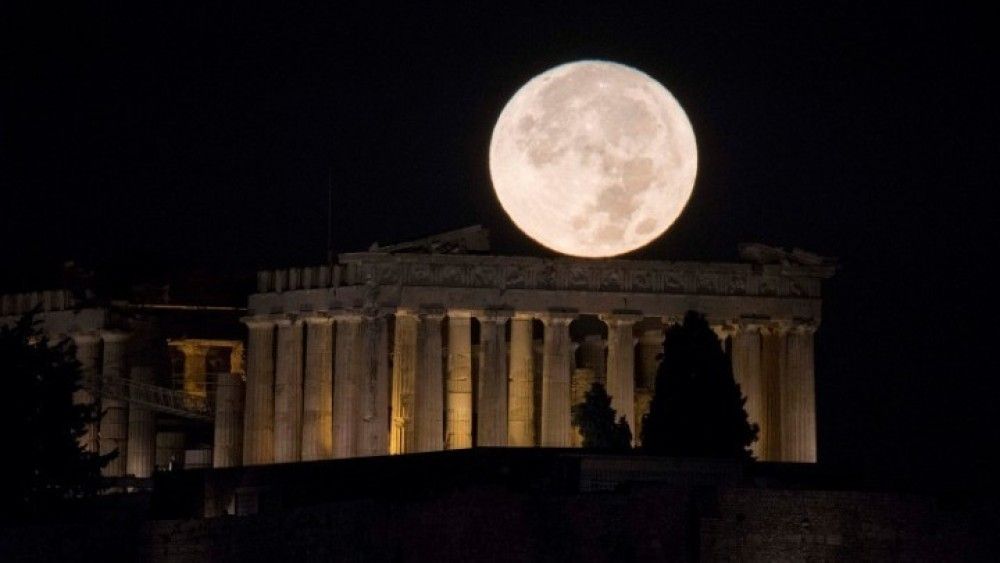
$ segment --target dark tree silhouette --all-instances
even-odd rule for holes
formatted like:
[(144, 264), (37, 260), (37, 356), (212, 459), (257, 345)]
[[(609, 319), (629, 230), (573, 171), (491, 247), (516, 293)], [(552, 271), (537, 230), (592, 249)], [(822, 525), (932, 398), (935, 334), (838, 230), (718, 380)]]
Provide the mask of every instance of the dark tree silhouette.
[(734, 379), (730, 363), (704, 316), (689, 310), (682, 325), (676, 325), (666, 330), (662, 359), (657, 375), (654, 395), (649, 412), (644, 418), (642, 434), (642, 447), (649, 452), (662, 455), (715, 458), (753, 459), (748, 446), (757, 439), (758, 427), (750, 424), (744, 406), (745, 400), (738, 385)]
[(100, 471), (118, 452), (103, 456), (84, 451), (78, 440), (84, 435), (87, 425), (99, 421), (100, 413), (96, 406), (73, 404), (73, 393), (80, 388), (81, 374), (80, 365), (75, 358), (75, 349), (70, 341), (52, 342), (36, 328), (34, 313), (23, 315), (14, 325), (0, 328), (0, 376), (7, 399), (0, 413), (0, 423), (5, 430), (4, 478), (0, 483), (0, 517), (15, 520), (40, 515), (63, 500), (93, 495), (103, 486)]
[(601, 383), (593, 383), (590, 390), (585, 394), (585, 402), (572, 406), (572, 424), (580, 428), (583, 439), (582, 447), (587, 448), (623, 451), (631, 448), (632, 433), (624, 417), (615, 422), (616, 411), (611, 408), (611, 398)]

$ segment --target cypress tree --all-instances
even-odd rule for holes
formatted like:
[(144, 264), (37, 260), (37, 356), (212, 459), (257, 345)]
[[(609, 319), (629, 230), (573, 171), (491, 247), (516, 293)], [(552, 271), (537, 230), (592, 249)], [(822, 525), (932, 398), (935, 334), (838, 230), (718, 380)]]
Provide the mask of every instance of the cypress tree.
[(615, 420), (616, 412), (611, 406), (611, 399), (603, 385), (594, 382), (586, 394), (584, 402), (572, 406), (572, 424), (578, 427), (583, 437), (583, 448), (623, 451), (631, 448), (632, 433), (624, 417), (620, 417), (616, 424)]
[(63, 501), (95, 494), (104, 486), (100, 471), (118, 452), (103, 456), (85, 451), (79, 441), (89, 425), (98, 422), (101, 413), (95, 404), (73, 404), (73, 395), (81, 386), (82, 373), (71, 341), (52, 342), (37, 329), (34, 313), (27, 313), (13, 325), (0, 327), (0, 380), (4, 385), (8, 400), (0, 411), (0, 423), (7, 431), (7, 440), (4, 446), (8, 453), (4, 458), (4, 478), (0, 483), (0, 501), (8, 521), (42, 515)]
[(660, 455), (711, 458), (753, 459), (749, 445), (757, 439), (758, 427), (750, 424), (744, 406), (746, 400), (733, 376), (731, 365), (716, 336), (703, 315), (689, 310), (682, 324), (670, 327), (665, 333), (662, 360), (657, 373), (654, 395), (649, 412), (644, 418), (641, 445), (646, 451)]

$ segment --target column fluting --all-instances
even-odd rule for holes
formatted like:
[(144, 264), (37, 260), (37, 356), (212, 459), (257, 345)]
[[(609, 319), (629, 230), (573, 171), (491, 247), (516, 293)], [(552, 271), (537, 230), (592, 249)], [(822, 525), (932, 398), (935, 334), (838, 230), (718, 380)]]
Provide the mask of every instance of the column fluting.
[(797, 324), (791, 328), (787, 336), (787, 360), (781, 383), (781, 398), (782, 462), (817, 462), (814, 363), (814, 338), (815, 326), (806, 324)]
[(124, 389), (120, 383), (126, 376), (126, 344), (129, 334), (118, 331), (102, 331), (103, 342), (102, 387), (106, 390), (116, 388), (114, 393), (104, 393), (102, 400), (102, 408), (104, 415), (100, 422), (99, 450), (102, 456), (117, 451), (118, 455), (103, 468), (102, 473), (107, 476), (123, 476), (126, 470), (128, 423), (128, 402), (120, 397)]
[(633, 327), (641, 318), (640, 314), (620, 312), (600, 316), (608, 328), (608, 346), (607, 391), (611, 398), (611, 407), (616, 411), (616, 419), (625, 418), (634, 439), (638, 438), (635, 420), (635, 339), (633, 335)]
[(306, 329), (306, 345), (303, 406), (302, 441), (302, 461), (329, 459), (333, 457), (333, 327), (334, 320), (325, 314), (315, 313), (304, 317)]
[(362, 317), (360, 311), (340, 311), (334, 314), (336, 321), (336, 341), (335, 368), (333, 384), (333, 450), (335, 459), (357, 456), (357, 438), (359, 431), (359, 381), (361, 369), (360, 364), (363, 360)]
[[(155, 466), (156, 419), (153, 410), (134, 402), (129, 405), (128, 416), (128, 429), (126, 474), (141, 478), (148, 478), (152, 476)], [(133, 366), (130, 371), (130, 380), (136, 384), (153, 385), (155, 381), (154, 376), (155, 372), (153, 366)], [(134, 398), (138, 393), (136, 388), (132, 392)]]
[(755, 457), (762, 460), (764, 454), (763, 417), (764, 413), (762, 369), (762, 347), (760, 326), (752, 323), (739, 323), (732, 339), (732, 364), (734, 377), (739, 385), (742, 393), (746, 398), (745, 409), (748, 414), (749, 422), (761, 426), (757, 441), (752, 444), (752, 450)]
[(476, 313), (480, 326), (479, 371), (477, 417), (476, 421), (477, 433), (476, 446), (498, 447), (507, 446), (507, 407), (508, 391), (507, 358), (505, 336), (505, 324), (510, 315), (507, 311), (487, 310)]
[(359, 382), (360, 404), (360, 424), (358, 440), (358, 455), (365, 456), (385, 455), (388, 451), (388, 432), (389, 388), (390, 376), (389, 367), (387, 318), (382, 312), (374, 312), (366, 315), (363, 321), (362, 336), (364, 349)]
[(392, 421), (390, 439), (390, 454), (412, 453), (414, 444), (413, 407), (415, 378), (418, 370), (418, 338), (420, 319), (410, 311), (398, 310), (395, 317), (392, 394)]
[(430, 308), (421, 310), (420, 315), (422, 327), (422, 368), (414, 386), (415, 424), (415, 452), (441, 451), (444, 445), (444, 384), (442, 358), (442, 321), (444, 317), (444, 309)]
[(577, 314), (566, 312), (551, 312), (540, 316), (545, 327), (544, 338), (542, 387), (542, 413), (540, 445), (544, 447), (569, 447), (571, 443), (571, 435), (570, 374), (572, 362), (572, 349), (569, 331), (569, 325)]
[(471, 313), (466, 311), (448, 310), (448, 351), (445, 435), (445, 449), (471, 448), (473, 444), (472, 428), (473, 412), (472, 349), (471, 328)]
[(787, 356), (787, 326), (782, 323), (774, 323), (762, 329), (762, 353), (761, 366), (762, 392), (760, 430), (762, 461), (782, 461), (781, 398), (781, 381), (786, 368)]
[(247, 368), (244, 408), (244, 438), (243, 457), (244, 465), (254, 465), (274, 463), (274, 384), (275, 368), (274, 361), (275, 327), (274, 319), (266, 316), (247, 317), (242, 320), (248, 327)]
[(277, 352), (274, 391), (274, 463), (295, 462), (301, 460), (302, 431), (302, 411), (303, 347), (303, 321), (297, 317), (287, 316), (277, 321)]
[(518, 312), (511, 320), (509, 394), (508, 401), (508, 445), (518, 447), (536, 446), (535, 427), (534, 389), (535, 383), (533, 360), (533, 315)]

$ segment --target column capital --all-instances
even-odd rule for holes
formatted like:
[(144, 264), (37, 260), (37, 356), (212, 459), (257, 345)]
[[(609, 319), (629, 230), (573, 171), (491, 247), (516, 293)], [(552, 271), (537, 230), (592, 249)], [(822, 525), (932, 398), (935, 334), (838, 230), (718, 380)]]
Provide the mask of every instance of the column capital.
[(277, 315), (277, 318), (275, 320), (275, 324), (280, 327), (286, 327), (294, 325), (298, 326), (302, 325), (303, 321), (298, 314), (287, 314)]
[(300, 319), (307, 325), (331, 325), (335, 320), (330, 316), (329, 311), (313, 311), (311, 312), (307, 312), (300, 315)]
[(363, 311), (361, 309), (347, 308), (339, 308), (337, 309), (333, 309), (327, 312), (329, 317), (339, 323), (344, 322), (362, 322), (365, 316)]
[(511, 318), (515, 320), (526, 320), (531, 321), (538, 317), (537, 313), (529, 311), (514, 311)]
[(759, 333), (767, 321), (761, 319), (749, 317), (742, 317), (734, 320), (731, 324), (736, 334), (745, 333)]
[(418, 309), (418, 313), (421, 318), (436, 321), (442, 321), (446, 314), (446, 311), (444, 307), (440, 305), (421, 305)]
[(553, 308), (543, 313), (539, 314), (539, 318), (545, 326), (554, 325), (568, 325), (578, 317), (578, 311), (574, 309)]
[(471, 320), (475, 315), (475, 311), (468, 309), (447, 309), (446, 315), (448, 316), (450, 320)]
[(112, 329), (102, 329), (100, 332), (101, 338), (106, 342), (116, 343), (125, 342), (130, 337), (130, 333), (124, 331)]
[(812, 320), (796, 320), (792, 322), (789, 331), (794, 334), (809, 335), (814, 334), (818, 328), (818, 323)]
[(396, 317), (411, 317), (419, 320), (420, 315), (419, 310), (414, 308), (406, 307), (399, 307), (395, 309), (394, 313)]
[(724, 340), (730, 336), (735, 334), (738, 331), (734, 325), (727, 323), (713, 323), (709, 326), (720, 340)]
[(486, 309), (474, 310), (474, 316), (481, 322), (491, 322), (504, 323), (513, 316), (513, 310), (508, 308), (484, 308)]
[(209, 347), (197, 342), (180, 340), (171, 342), (174, 346), (184, 354), (185, 358), (191, 356), (199, 355), (202, 356), (207, 356), (209, 351)]
[(642, 320), (643, 316), (641, 312), (632, 310), (613, 310), (612, 312), (600, 314), (599, 318), (609, 326), (616, 325), (620, 326), (629, 325), (633, 325), (638, 321)]
[(773, 319), (762, 324), (761, 329), (760, 328), (762, 334), (773, 335), (777, 335), (779, 336), (787, 334), (794, 324), (789, 319)]
[(251, 329), (256, 328), (273, 328), (276, 321), (281, 315), (277, 314), (261, 314), (243, 317), (239, 320)]

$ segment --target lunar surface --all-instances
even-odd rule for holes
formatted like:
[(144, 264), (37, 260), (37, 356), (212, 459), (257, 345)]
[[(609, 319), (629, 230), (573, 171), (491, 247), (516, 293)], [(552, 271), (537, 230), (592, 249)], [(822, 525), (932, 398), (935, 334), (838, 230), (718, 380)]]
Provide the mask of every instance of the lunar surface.
[(530, 237), (545, 246), (562, 253), (582, 257), (610, 257), (634, 250), (656, 239), (677, 219), (692, 193), (697, 169), (697, 148), (691, 124), (677, 100), (658, 82), (632, 67), (604, 61), (580, 61), (557, 66), (531, 79), (513, 96), (503, 110), (494, 129), (490, 147), (490, 172), (496, 193), (507, 214)]

